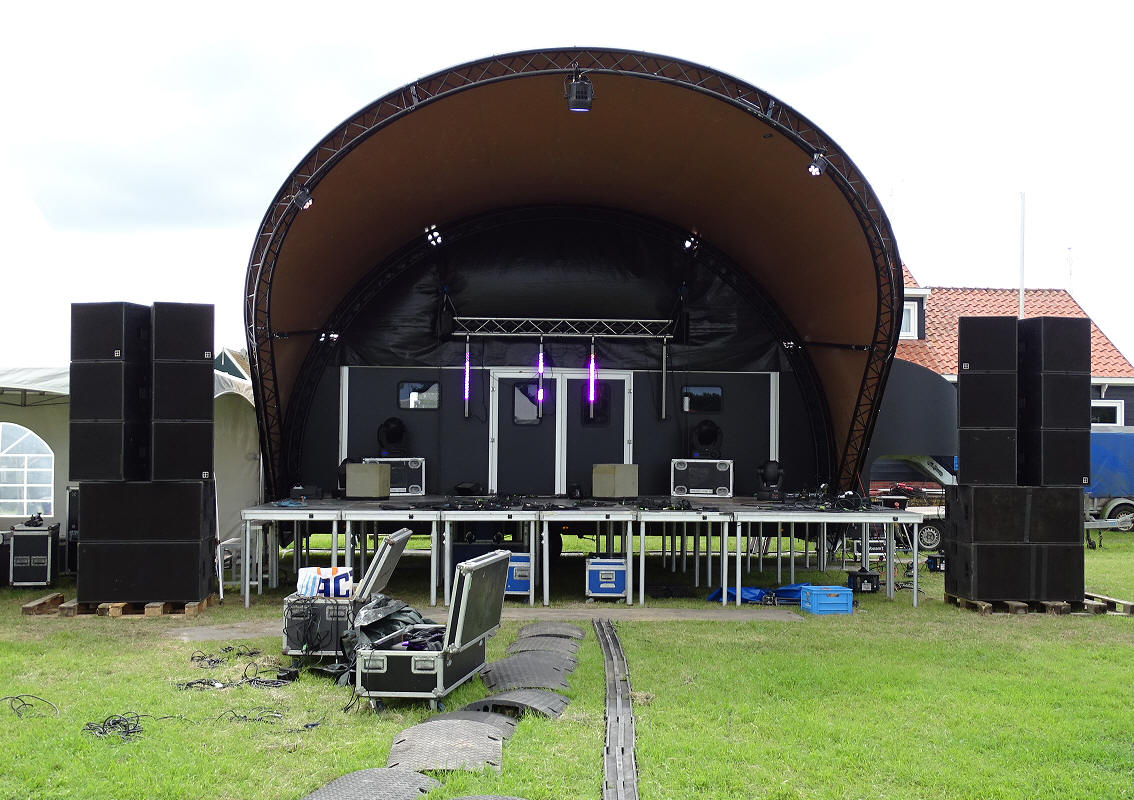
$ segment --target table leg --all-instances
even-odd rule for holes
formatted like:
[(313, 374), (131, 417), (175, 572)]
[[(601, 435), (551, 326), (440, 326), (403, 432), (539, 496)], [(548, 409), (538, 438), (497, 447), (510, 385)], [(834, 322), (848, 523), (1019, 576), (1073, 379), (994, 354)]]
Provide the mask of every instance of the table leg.
[(430, 543), (430, 606), (437, 606), (437, 575), (439, 544), (439, 538), (438, 521), (434, 520), (431, 524)]

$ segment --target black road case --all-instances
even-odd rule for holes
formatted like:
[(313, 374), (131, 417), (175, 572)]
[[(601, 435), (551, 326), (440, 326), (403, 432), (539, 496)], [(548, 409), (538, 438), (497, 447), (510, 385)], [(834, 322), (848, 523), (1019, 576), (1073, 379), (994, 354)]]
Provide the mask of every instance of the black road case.
[(58, 574), (58, 566), (55, 557), (56, 543), (59, 537), (59, 525), (55, 524), (48, 527), (27, 527), (20, 525), (15, 526), (10, 536), (10, 543), (8, 571), (9, 582), (14, 587), (47, 587), (53, 584)]
[[(411, 625), (378, 641), (368, 648), (358, 648), (355, 668), (355, 691), (360, 696), (372, 698), (412, 698), (429, 700), (432, 707), (456, 688), (480, 672), (485, 667), (485, 642), (499, 629), (510, 555), (510, 551), (498, 550), (458, 564), (447, 625)], [(433, 635), (441, 635), (441, 650), (415, 650), (412, 640), (421, 641)]]
[(373, 593), (384, 591), (412, 533), (407, 527), (385, 537), (361, 581), (355, 585), (351, 598), (308, 597), (293, 593), (284, 599), (283, 641), (282, 650), (284, 655), (338, 656), (342, 653), (341, 639), (349, 627), (355, 611), (368, 601)]

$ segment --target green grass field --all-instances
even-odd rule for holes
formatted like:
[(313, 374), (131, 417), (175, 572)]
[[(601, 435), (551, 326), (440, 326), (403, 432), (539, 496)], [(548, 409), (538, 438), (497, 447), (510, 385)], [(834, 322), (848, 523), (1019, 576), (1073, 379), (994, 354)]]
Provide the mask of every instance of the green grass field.
[[(619, 622), (635, 695), (641, 794), (647, 798), (1073, 798), (1134, 798), (1134, 680), (1134, 619), (1115, 616), (982, 616), (944, 604), (940, 574), (921, 573), (926, 592), (916, 610), (906, 590), (892, 603), (880, 595), (862, 596), (853, 616), (804, 617), (796, 622)], [(192, 620), (23, 617), (18, 607), (43, 591), (0, 592), (0, 694), (36, 693), (59, 705), (60, 715), (16, 715), (0, 704), (0, 732), (4, 742), (1, 798), (297, 798), (349, 770), (384, 765), (394, 733), (427, 717), (425, 705), (401, 704), (374, 715), (362, 710), (342, 713), (351, 692), (313, 674), (282, 688), (241, 687), (216, 691), (179, 691), (175, 683), (205, 676), (237, 679), (248, 659), (235, 659), (214, 671), (197, 668), (189, 659), (197, 648), (216, 654), (227, 643), (262, 647), (261, 665), (273, 664), (281, 641), (276, 636), (247, 641), (187, 643), (162, 635), (186, 625), (279, 619), (283, 587), (242, 608), (235, 598)], [(532, 799), (600, 797), (603, 732), (602, 658), (589, 628), (564, 716), (555, 721), (526, 717), (506, 746), (502, 774), (450, 774), (430, 797), (504, 793)], [(1134, 535), (1108, 533), (1103, 550), (1087, 551), (1087, 584), (1091, 590), (1134, 600)], [(82, 732), (84, 724), (127, 711), (182, 718), (142, 718), (143, 735), (133, 742), (99, 739)], [(424, 559), (412, 559), (399, 571), (390, 593), (423, 605)], [(568, 615), (581, 585), (581, 559), (570, 559), (554, 596)], [(490, 643), (489, 658), (499, 658), (521, 623), (508, 622)], [(650, 584), (688, 584), (651, 558)], [(475, 680), (449, 698), (454, 708), (488, 693)], [(234, 721), (230, 712), (254, 717), (258, 708), (283, 714), (276, 723)], [(842, 584), (842, 572), (800, 572), (796, 579)], [(746, 577), (745, 584), (772, 585), (775, 569)], [(667, 599), (653, 606), (702, 605), (697, 599)]]

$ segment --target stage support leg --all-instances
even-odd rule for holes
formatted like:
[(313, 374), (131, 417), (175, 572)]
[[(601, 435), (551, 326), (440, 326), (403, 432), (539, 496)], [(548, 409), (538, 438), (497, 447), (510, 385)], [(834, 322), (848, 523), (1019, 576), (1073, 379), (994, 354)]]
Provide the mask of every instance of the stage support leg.
[(667, 539), (669, 522), (662, 522), (662, 566), (663, 570), (668, 564), (668, 557), (669, 553), (668, 548), (668, 543)]
[(820, 526), (819, 536), (822, 538), (822, 546), (818, 548), (819, 570), (825, 573), (827, 566), (827, 546), (828, 542), (827, 535), (827, 523), (823, 522)]
[(684, 575), (687, 571), (687, 522), (681, 522), (681, 570)]
[(780, 527), (780, 523), (774, 523), (776, 535), (776, 552), (777, 574), (777, 584), (782, 584), (782, 532)]
[[(639, 579), (638, 583), (639, 591), (639, 604), (644, 606), (645, 594), (646, 550), (646, 522), (642, 520), (639, 524), (640, 541), (639, 544)], [(663, 536), (663, 547), (664, 545), (664, 534)]]
[(693, 528), (693, 550), (694, 572), (694, 588), (700, 588), (700, 552), (699, 554), (700, 543), (699, 536), (700, 532), (699, 523), (694, 523)]
[[(534, 607), (535, 603), (536, 588), (536, 577), (539, 572), (535, 568), (537, 561), (537, 543), (540, 539), (539, 524), (537, 521), (533, 520), (528, 522), (528, 535), (530, 574), (529, 591), (529, 606)], [(542, 579), (545, 586), (547, 582), (547, 575), (543, 574)]]
[(789, 558), (789, 583), (795, 584), (795, 543), (796, 539), (795, 534), (795, 523), (791, 522), (789, 529), (789, 540), (788, 544)]
[(241, 557), (241, 588), (243, 595), (245, 609), (250, 606), (250, 571), (251, 549), (251, 521), (245, 521), (244, 525), (243, 540), (243, 547)]
[(624, 525), (622, 539), (622, 552), (625, 559), (627, 576), (626, 581), (626, 602), (628, 606), (633, 604), (634, 573), (633, 544), (634, 530), (632, 521), (627, 521)]
[(894, 525), (890, 524), (884, 524), (885, 537), (886, 572), (887, 598), (893, 601), (895, 594), (896, 572), (894, 558), (895, 554), (894, 539)]
[(713, 584), (713, 557), (712, 534), (712, 523), (702, 523), (706, 532), (705, 548), (706, 558), (706, 578), (707, 586), (711, 588)]
[(758, 571), (762, 574), (764, 570), (764, 552), (765, 548), (764, 523), (757, 523), (757, 539)]
[(439, 544), (439, 524), (436, 519), (431, 523), (430, 542), (430, 606), (437, 606), (437, 583)]
[(918, 523), (914, 523), (913, 528), (912, 544), (913, 556), (913, 605), (916, 609), (918, 605), (918, 582), (919, 564), (918, 560), (919, 556), (918, 551)]
[(333, 568), (337, 567), (338, 559), (339, 525), (339, 521), (335, 519), (332, 523), (331, 552), (331, 567)]
[[(738, 520), (735, 524), (736, 541), (735, 544), (735, 555), (736, 559), (735, 574), (736, 607), (740, 607), (741, 603), (742, 572), (741, 567), (741, 552), (742, 524)], [(744, 523), (746, 530), (748, 524)]]
[(445, 522), (443, 549), (444, 553), (444, 592), (443, 603), (446, 607), (450, 604), (452, 557), (451, 545), (452, 543), (452, 524), (449, 520)]
[(348, 520), (345, 524), (345, 542), (344, 564), (347, 569), (353, 569), (353, 552), (354, 548), (353, 527), (353, 522)]
[(869, 569), (869, 538), (868, 525), (862, 522), (861, 531), (861, 565), (863, 569)]
[(541, 560), (543, 572), (543, 606), (550, 606), (550, 581), (549, 532), (549, 523), (544, 521), (542, 527), (542, 537), (541, 535), (542, 553)]
[[(727, 605), (728, 571), (728, 549), (729, 527), (728, 522), (720, 522), (721, 541), (720, 558), (720, 571), (721, 577), (720, 584), (722, 595), (722, 607)], [(710, 530), (713, 524), (710, 523)]]

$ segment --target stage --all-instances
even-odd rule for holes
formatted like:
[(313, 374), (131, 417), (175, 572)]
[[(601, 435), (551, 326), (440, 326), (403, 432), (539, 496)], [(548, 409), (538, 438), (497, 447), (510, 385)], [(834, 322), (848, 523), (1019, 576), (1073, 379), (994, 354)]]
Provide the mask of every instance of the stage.
[[(243, 509), (245, 554), (252, 551), (254, 526), (268, 539), (270, 585), (278, 585), (278, 525), (271, 523), (290, 522), (296, 523), (295, 557), (297, 565), (303, 554), (301, 523), (329, 522), (331, 526), (331, 566), (339, 566), (340, 534), (343, 542), (343, 566), (354, 567), (356, 545), (359, 552), (359, 571), (364, 570), (370, 533), (361, 533), (364, 523), (386, 523), (399, 527), (412, 523), (428, 523), (430, 531), (430, 604), (437, 605), (439, 584), (442, 589), (441, 603), (449, 603), (455, 524), (463, 522), (507, 523), (515, 526), (515, 532), (526, 545), (531, 564), (542, 565), (542, 604), (550, 605), (550, 543), (552, 525), (567, 523), (595, 523), (595, 535), (605, 537), (609, 550), (626, 561), (626, 604), (634, 604), (635, 574), (637, 578), (638, 604), (645, 605), (645, 568), (647, 525), (655, 526), (651, 535), (662, 535), (664, 557), (672, 557), (675, 570), (680, 535), (683, 563), (691, 525), (695, 567), (699, 586), (700, 544), (704, 537), (707, 579), (711, 582), (713, 553), (718, 554), (722, 605), (728, 604), (729, 562), (733, 559), (733, 587), (740, 585), (743, 558), (751, 559), (752, 526), (768, 523), (788, 526), (820, 524), (824, 542), (829, 524), (858, 526), (863, 539), (862, 564), (868, 561), (867, 532), (870, 525), (884, 526), (887, 562), (893, 564), (896, 526), (910, 525), (914, 563), (917, 559), (917, 529), (923, 519), (920, 513), (877, 507), (861, 511), (794, 503), (760, 503), (748, 498), (696, 498), (688, 502), (668, 497), (637, 498), (624, 504), (614, 501), (569, 500), (561, 497), (532, 497), (518, 498), (417, 496), (378, 501), (342, 500), (281, 501)], [(242, 559), (241, 588), (246, 607), (250, 602), (251, 578), (247, 558)], [(817, 547), (818, 569), (826, 569), (827, 547)], [(536, 580), (529, 582), (528, 605), (536, 605)], [(917, 569), (913, 570), (913, 605), (917, 607)], [(789, 557), (789, 582), (794, 582), (795, 557)], [(782, 577), (782, 553), (777, 552), (777, 577)], [(887, 597), (894, 598), (894, 581), (887, 580)], [(615, 538), (622, 540), (619, 550), (613, 551)], [(633, 564), (637, 537), (637, 571)], [(763, 559), (762, 540), (757, 549)]]

